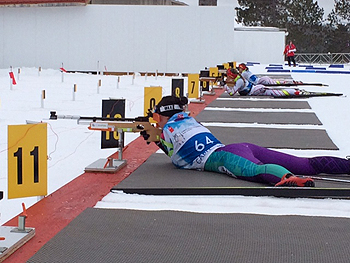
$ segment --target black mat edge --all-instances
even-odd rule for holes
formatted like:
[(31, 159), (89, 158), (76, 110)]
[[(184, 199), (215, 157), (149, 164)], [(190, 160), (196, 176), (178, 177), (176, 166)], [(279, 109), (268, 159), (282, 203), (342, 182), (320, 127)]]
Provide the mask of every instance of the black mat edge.
[(235, 99), (235, 98), (225, 100), (215, 100), (209, 104), (206, 108), (219, 108), (242, 109), (269, 109), (292, 110), (310, 110), (312, 109), (308, 102), (309, 101), (290, 101), (282, 100), (278, 101), (270, 100), (243, 100), (239, 98)]
[(302, 187), (298, 188), (292, 187), (209, 187), (187, 188), (118, 188), (118, 185), (111, 189), (111, 191), (122, 191), (128, 194), (159, 195), (231, 195), (254, 196), (272, 196), (276, 197), (299, 198), (333, 198), (350, 199), (350, 188), (316, 188)]

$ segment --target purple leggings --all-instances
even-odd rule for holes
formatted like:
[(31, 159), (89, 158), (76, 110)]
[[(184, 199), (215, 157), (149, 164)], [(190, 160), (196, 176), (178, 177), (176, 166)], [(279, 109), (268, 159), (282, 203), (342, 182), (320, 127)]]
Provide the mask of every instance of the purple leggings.
[(350, 160), (342, 158), (327, 156), (322, 156), (309, 158), (299, 157), (283, 153), (248, 143), (238, 143), (236, 144), (230, 144), (215, 151), (223, 151), (230, 152), (249, 160), (257, 164), (276, 164), (285, 168), (294, 174), (299, 175), (316, 175), (321, 173), (334, 174), (350, 174)]

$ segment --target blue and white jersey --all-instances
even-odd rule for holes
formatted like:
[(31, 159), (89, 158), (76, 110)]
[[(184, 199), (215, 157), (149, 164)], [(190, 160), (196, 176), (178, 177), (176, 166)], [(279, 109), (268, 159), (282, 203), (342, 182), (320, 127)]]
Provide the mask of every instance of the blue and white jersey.
[(243, 96), (248, 95), (251, 90), (253, 86), (250, 82), (246, 81), (241, 78), (239, 78), (236, 82), (234, 86), (232, 87), (230, 87), (226, 85), (225, 88), (226, 92), (231, 96), (238, 92), (239, 94)]
[(179, 168), (203, 170), (206, 161), (210, 154), (217, 149), (224, 146), (218, 139), (214, 137), (210, 131), (199, 123), (192, 117), (191, 117), (186, 113), (182, 112), (174, 115), (167, 122), (163, 129), (163, 134), (164, 138), (161, 139), (162, 144), (166, 147), (174, 165)]
[(245, 80), (246, 80), (254, 85), (260, 84), (257, 82), (259, 82), (259, 78), (251, 72), (248, 70), (246, 70), (241, 73), (241, 74)]

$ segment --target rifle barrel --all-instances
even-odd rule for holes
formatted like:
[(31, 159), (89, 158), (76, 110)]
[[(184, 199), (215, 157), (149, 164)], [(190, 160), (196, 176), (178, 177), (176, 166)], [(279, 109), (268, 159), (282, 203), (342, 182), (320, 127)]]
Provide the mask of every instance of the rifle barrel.
[(98, 120), (105, 121), (127, 121), (131, 122), (135, 121), (144, 122), (149, 122), (149, 117), (147, 116), (141, 116), (134, 118), (124, 118), (104, 117), (89, 116), (69, 115), (58, 115), (57, 116), (56, 111), (51, 111), (50, 114), (50, 118), (51, 120), (64, 119), (75, 119), (79, 121), (80, 120), (86, 120), (93, 121), (93, 122)]

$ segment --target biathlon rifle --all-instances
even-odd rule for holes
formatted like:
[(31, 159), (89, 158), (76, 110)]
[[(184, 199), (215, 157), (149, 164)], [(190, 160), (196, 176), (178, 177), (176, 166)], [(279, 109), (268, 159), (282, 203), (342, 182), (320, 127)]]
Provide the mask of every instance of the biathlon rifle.
[(114, 131), (147, 133), (149, 136), (147, 140), (148, 143), (153, 142), (159, 142), (162, 129), (153, 125), (149, 120), (150, 116), (144, 116), (133, 118), (123, 118), (101, 117), (88, 117), (73, 115), (57, 115), (55, 111), (50, 111), (50, 120), (65, 119), (76, 119), (78, 123), (81, 121), (87, 121), (89, 125), (88, 130), (96, 130), (110, 132), (114, 132)]
[(205, 81), (203, 82), (209, 81), (207, 82), (212, 82), (217, 83), (215, 82), (220, 82), (224, 81), (224, 79), (226, 75), (227, 74), (223, 74), (219, 76), (213, 76), (203, 77), (199, 77), (199, 81)]

